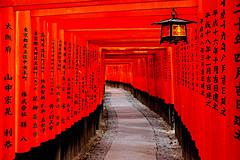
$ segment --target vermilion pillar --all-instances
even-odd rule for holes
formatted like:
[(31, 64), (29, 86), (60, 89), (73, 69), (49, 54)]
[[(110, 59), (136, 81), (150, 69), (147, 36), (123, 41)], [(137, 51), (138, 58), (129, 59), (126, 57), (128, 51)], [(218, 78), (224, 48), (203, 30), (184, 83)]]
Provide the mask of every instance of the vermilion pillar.
[(31, 27), (31, 22), (30, 11), (17, 11), (16, 14), (16, 71), (16, 109), (16, 116), (15, 114), (16, 122), (15, 126), (16, 128), (16, 152), (21, 153), (29, 151), (31, 147), (33, 138), (32, 131), (32, 125), (31, 127), (32, 122), (31, 111), (32, 102), (31, 95), (31, 89), (32, 81), (31, 83), (32, 73), (32, 67), (31, 69), (32, 61), (32, 57), (31, 50), (32, 46), (31, 38), (32, 40)]
[(31, 59), (32, 63), (31, 68), (33, 75), (31, 78), (31, 97), (32, 104), (30, 107), (31, 112), (31, 116), (32, 120), (30, 125), (33, 129), (31, 134), (33, 135), (33, 146), (36, 147), (40, 145), (40, 120), (41, 122), (40, 116), (41, 112), (40, 107), (40, 81), (40, 75), (41, 71), (40, 69), (41, 65), (40, 60), (41, 53), (40, 48), (41, 37), (40, 30), (40, 19), (39, 17), (35, 17), (31, 19), (32, 31), (32, 40), (31, 38), (32, 44), (32, 49), (31, 53), (32, 55)]
[(0, 59), (1, 63), (0, 72), (0, 91), (1, 95), (0, 102), (0, 121), (1, 119), (0, 126), (0, 159), (13, 159), (15, 150), (15, 28), (15, 18), (13, 8), (1, 8), (0, 11), (0, 18), (1, 16), (0, 25)]
[(240, 4), (239, 0), (234, 0), (230, 2), (232, 3), (226, 2), (226, 44), (227, 47), (226, 50), (227, 51), (226, 58), (228, 65), (226, 69), (227, 73), (227, 101), (228, 105), (227, 112), (228, 116), (227, 123), (227, 137), (226, 146), (231, 146), (225, 148), (227, 153), (227, 158), (236, 160), (239, 159), (240, 155), (239, 149), (240, 145), (240, 11)]

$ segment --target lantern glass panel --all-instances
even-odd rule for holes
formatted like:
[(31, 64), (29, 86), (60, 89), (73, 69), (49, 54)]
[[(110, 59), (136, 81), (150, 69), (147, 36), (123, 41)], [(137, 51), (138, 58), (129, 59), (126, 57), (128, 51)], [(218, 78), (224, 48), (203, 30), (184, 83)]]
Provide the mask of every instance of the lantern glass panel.
[(170, 25), (163, 25), (162, 28), (162, 37), (169, 37), (170, 35)]
[(186, 36), (186, 25), (174, 24), (172, 26), (172, 36)]

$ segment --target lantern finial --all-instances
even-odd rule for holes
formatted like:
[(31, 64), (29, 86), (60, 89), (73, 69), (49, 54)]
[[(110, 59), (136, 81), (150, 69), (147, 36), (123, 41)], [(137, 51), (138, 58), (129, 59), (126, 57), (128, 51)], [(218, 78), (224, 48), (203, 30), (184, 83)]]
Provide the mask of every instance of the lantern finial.
[(175, 8), (173, 8), (171, 14), (173, 19), (177, 18), (176, 17), (176, 13), (177, 15)]

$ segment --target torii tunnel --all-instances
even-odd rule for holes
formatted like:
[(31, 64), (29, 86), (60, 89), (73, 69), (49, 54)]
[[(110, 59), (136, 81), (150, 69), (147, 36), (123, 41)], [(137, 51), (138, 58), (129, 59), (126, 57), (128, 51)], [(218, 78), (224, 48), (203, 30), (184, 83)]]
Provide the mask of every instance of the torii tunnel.
[[(91, 137), (95, 135), (104, 106), (104, 97), (105, 87), (119, 87), (126, 90), (159, 115), (175, 130), (175, 134), (182, 149), (183, 159), (224, 160), (240, 160), (240, 0), (234, 0), (0, 0), (0, 103), (0, 160), (69, 160), (74, 158)], [(176, 44), (165, 42), (160, 44), (161, 32), (161, 27), (151, 24), (171, 17), (171, 12), (174, 7), (178, 17), (197, 22), (187, 25), (187, 42), (180, 42)]]

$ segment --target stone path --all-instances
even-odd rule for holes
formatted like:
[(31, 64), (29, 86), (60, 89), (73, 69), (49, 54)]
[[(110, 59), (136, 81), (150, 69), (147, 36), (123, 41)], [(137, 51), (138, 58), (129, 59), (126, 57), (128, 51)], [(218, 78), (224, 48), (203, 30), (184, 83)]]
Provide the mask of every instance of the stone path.
[(181, 149), (174, 135), (174, 132), (170, 128), (158, 115), (151, 111), (145, 106), (142, 104), (129, 93), (121, 89), (111, 88), (107, 87), (106, 90), (105, 101), (105, 105), (108, 110), (108, 129), (103, 136), (101, 140), (96, 146), (94, 150), (89, 153), (88, 160), (166, 160), (176, 160), (181, 159)]
[(111, 98), (111, 107), (114, 108), (117, 114), (118, 124), (118, 133), (114, 140), (110, 149), (105, 158), (105, 160), (156, 160), (156, 146), (154, 140), (154, 133), (151, 126), (146, 119), (143, 114), (138, 111), (128, 99), (127, 94), (124, 94), (124, 92), (118, 89), (110, 89), (106, 91), (112, 93)]

